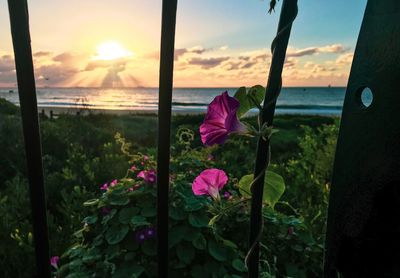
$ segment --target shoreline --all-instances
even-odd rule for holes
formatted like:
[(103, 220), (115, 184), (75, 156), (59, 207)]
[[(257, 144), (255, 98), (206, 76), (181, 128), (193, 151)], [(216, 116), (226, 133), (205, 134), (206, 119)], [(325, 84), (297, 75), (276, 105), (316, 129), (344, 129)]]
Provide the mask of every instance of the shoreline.
[[(50, 115), (56, 116), (64, 114), (71, 115), (81, 115), (100, 114), (121, 116), (124, 115), (158, 115), (158, 109), (142, 109), (132, 110), (122, 109), (120, 110), (92, 108), (72, 107), (61, 107), (39, 106), (38, 109), (39, 114), (44, 114), (47, 116), (52, 116)], [(341, 117), (341, 110), (340, 113), (330, 111), (326, 111), (316, 110), (312, 111), (302, 110), (282, 110), (277, 107), (275, 114), (278, 115), (286, 115), (309, 116), (316, 116), (337, 117)], [(196, 110), (190, 109), (192, 110), (172, 109), (172, 115), (204, 115), (206, 112), (206, 110), (200, 109)], [(259, 113), (256, 111), (250, 111), (246, 116), (253, 116)]]

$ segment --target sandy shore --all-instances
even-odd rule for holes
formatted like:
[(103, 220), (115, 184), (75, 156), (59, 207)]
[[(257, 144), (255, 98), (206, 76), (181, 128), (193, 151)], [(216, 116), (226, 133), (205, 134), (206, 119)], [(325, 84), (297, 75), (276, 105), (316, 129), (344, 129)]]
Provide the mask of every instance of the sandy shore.
[[(52, 112), (54, 117), (61, 114), (78, 115), (98, 114), (121, 115), (141, 115), (145, 114), (152, 115), (156, 115), (159, 111), (154, 109), (132, 110), (122, 110), (100, 109), (89, 109), (85, 108), (65, 107), (38, 107), (39, 113), (43, 113), (49, 117)], [(206, 112), (204, 111), (173, 110), (172, 113), (174, 115), (194, 115), (203, 114)]]

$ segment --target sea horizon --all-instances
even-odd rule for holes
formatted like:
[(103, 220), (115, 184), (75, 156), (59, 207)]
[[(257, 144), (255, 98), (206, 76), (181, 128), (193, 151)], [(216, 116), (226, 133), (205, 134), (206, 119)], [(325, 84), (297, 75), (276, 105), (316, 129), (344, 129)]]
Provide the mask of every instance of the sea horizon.
[[(156, 112), (158, 108), (158, 96), (159, 92), (157, 87), (128, 87), (114, 88), (92, 87), (37, 87), (37, 100), (39, 108), (81, 109), (104, 110), (124, 110), (129, 111)], [(305, 87), (295, 87), (290, 86), (282, 88), (281, 94), (277, 101), (276, 114), (296, 114), (341, 115), (342, 108), (346, 87), (317, 87), (313, 86)], [(201, 113), (206, 111), (208, 105), (214, 97), (226, 90), (232, 97), (238, 88), (236, 87), (174, 87), (173, 91), (172, 108), (173, 112)], [(3, 98), (19, 106), (18, 88), (0, 88), (0, 98)]]

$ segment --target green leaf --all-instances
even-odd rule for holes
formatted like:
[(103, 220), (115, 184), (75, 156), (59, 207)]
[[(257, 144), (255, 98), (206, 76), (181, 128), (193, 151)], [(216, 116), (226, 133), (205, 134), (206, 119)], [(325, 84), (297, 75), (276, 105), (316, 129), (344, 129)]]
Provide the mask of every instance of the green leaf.
[(240, 106), (237, 112), (237, 115), (239, 118), (243, 116), (251, 109), (257, 107), (257, 105), (261, 105), (262, 101), (264, 100), (265, 94), (265, 89), (262, 85), (257, 85), (252, 87), (247, 91), (246, 92), (246, 87), (240, 87), (237, 91), (234, 96), (240, 103)]
[[(277, 203), (283, 194), (285, 190), (285, 184), (284, 179), (280, 175), (275, 173), (271, 171), (266, 171), (266, 174), (264, 182), (263, 197), (263, 202), (273, 207)], [(239, 190), (242, 195), (247, 197), (251, 196), (250, 186), (253, 180), (253, 175), (244, 175), (239, 182)]]
[(157, 215), (157, 212), (155, 207), (146, 207), (142, 209), (141, 214), (142, 215), (146, 217), (153, 217)]
[(145, 217), (139, 215), (132, 217), (130, 222), (132, 222), (130, 223), (137, 227), (141, 226), (145, 226), (149, 224), (149, 222), (147, 222)]
[(236, 270), (240, 272), (246, 272), (247, 270), (245, 265), (243, 261), (239, 259), (236, 259), (232, 261), (232, 267)]
[[(265, 89), (263, 86), (259, 85), (255, 85), (248, 90), (247, 94), (248, 98), (253, 100), (253, 102), (249, 102), (254, 104), (254, 100), (257, 104), (261, 104), (263, 101), (265, 97)], [(257, 107), (255, 105), (255, 103), (253, 107)]]
[(129, 224), (132, 218), (138, 214), (139, 210), (139, 209), (135, 207), (132, 207), (128, 208), (123, 208), (119, 213), (118, 218), (120, 223), (125, 224)]
[(196, 236), (196, 238), (192, 240), (192, 243), (194, 247), (200, 250), (204, 250), (206, 248), (207, 244), (207, 242), (204, 236), (200, 233)]
[(156, 241), (154, 240), (146, 240), (141, 246), (141, 248), (144, 254), (149, 256), (153, 256), (157, 255), (157, 248)]
[(130, 200), (129, 199), (127, 196), (123, 195), (110, 195), (108, 198), (109, 201), (111, 205), (124, 206), (128, 204)]
[(223, 262), (221, 261), (226, 261), (228, 258), (228, 253), (226, 248), (222, 245), (218, 243), (214, 240), (210, 240), (208, 246), (208, 250), (211, 256), (217, 260)]
[(86, 206), (90, 206), (97, 205), (99, 203), (99, 199), (93, 199), (89, 200), (83, 203), (85, 204), (82, 205)]
[(263, 197), (264, 202), (268, 204), (272, 207), (276, 206), (275, 205), (279, 200), (283, 194), (285, 190), (285, 183), (283, 177), (276, 173), (271, 171), (266, 171), (266, 175), (265, 179)]
[(96, 222), (98, 218), (97, 216), (89, 216), (83, 219), (84, 224), (85, 223), (90, 224), (88, 225), (92, 224), (96, 223)]
[(249, 102), (246, 91), (246, 87), (240, 87), (236, 92), (234, 96), (239, 102), (240, 104), (239, 108), (237, 111), (237, 116), (240, 118), (252, 108)]
[(121, 242), (125, 237), (129, 231), (129, 226), (127, 225), (121, 225), (123, 226), (117, 225), (113, 225), (115, 226), (111, 226), (107, 231), (105, 235), (105, 237), (108, 243), (112, 245)]
[(191, 245), (185, 244), (181, 244), (177, 246), (176, 252), (178, 257), (180, 261), (184, 262), (186, 264), (190, 264), (190, 263), (194, 258), (195, 254), (195, 250)]
[(108, 223), (115, 215), (117, 212), (117, 210), (116, 209), (112, 209), (108, 214), (104, 216), (101, 223), (103, 224), (103, 225)]
[(169, 214), (170, 218), (172, 218), (174, 220), (182, 220), (186, 218), (187, 216), (185, 212), (180, 208), (177, 208), (173, 206), (171, 208), (170, 206)]
[(192, 213), (190, 214), (189, 215), (189, 219), (188, 217), (189, 222), (192, 226), (197, 228), (208, 227), (208, 221), (209, 223), (208, 217), (204, 214), (196, 214)]
[(175, 226), (169, 231), (168, 236), (168, 243), (170, 249), (172, 247), (181, 241), (185, 236), (187, 232), (187, 227), (185, 226)]
[(141, 266), (137, 265), (133, 265), (131, 266), (124, 266), (117, 269), (113, 275), (112, 278), (133, 278), (140, 277), (140, 275), (146, 270)]

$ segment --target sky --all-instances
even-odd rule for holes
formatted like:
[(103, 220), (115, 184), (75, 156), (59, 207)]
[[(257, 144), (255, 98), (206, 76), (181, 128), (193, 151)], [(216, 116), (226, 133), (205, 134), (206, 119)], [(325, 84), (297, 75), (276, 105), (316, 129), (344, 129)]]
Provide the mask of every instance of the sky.
[[(158, 76), (161, 21), (161, 0), (28, 0), (30, 15), (30, 24), (36, 83), (40, 87), (158, 87)], [(271, 58), (270, 45), (276, 33), (281, 3), (279, 2), (274, 13), (268, 14), (269, 0), (178, 0), (175, 54), (174, 87), (234, 87), (266, 84)], [(346, 86), (355, 46), (367, 0), (299, 0), (299, 14), (293, 26), (288, 48), (283, 77), (283, 86)], [(15, 87), (16, 79), (8, 12), (7, 0), (0, 0), (0, 87)]]

